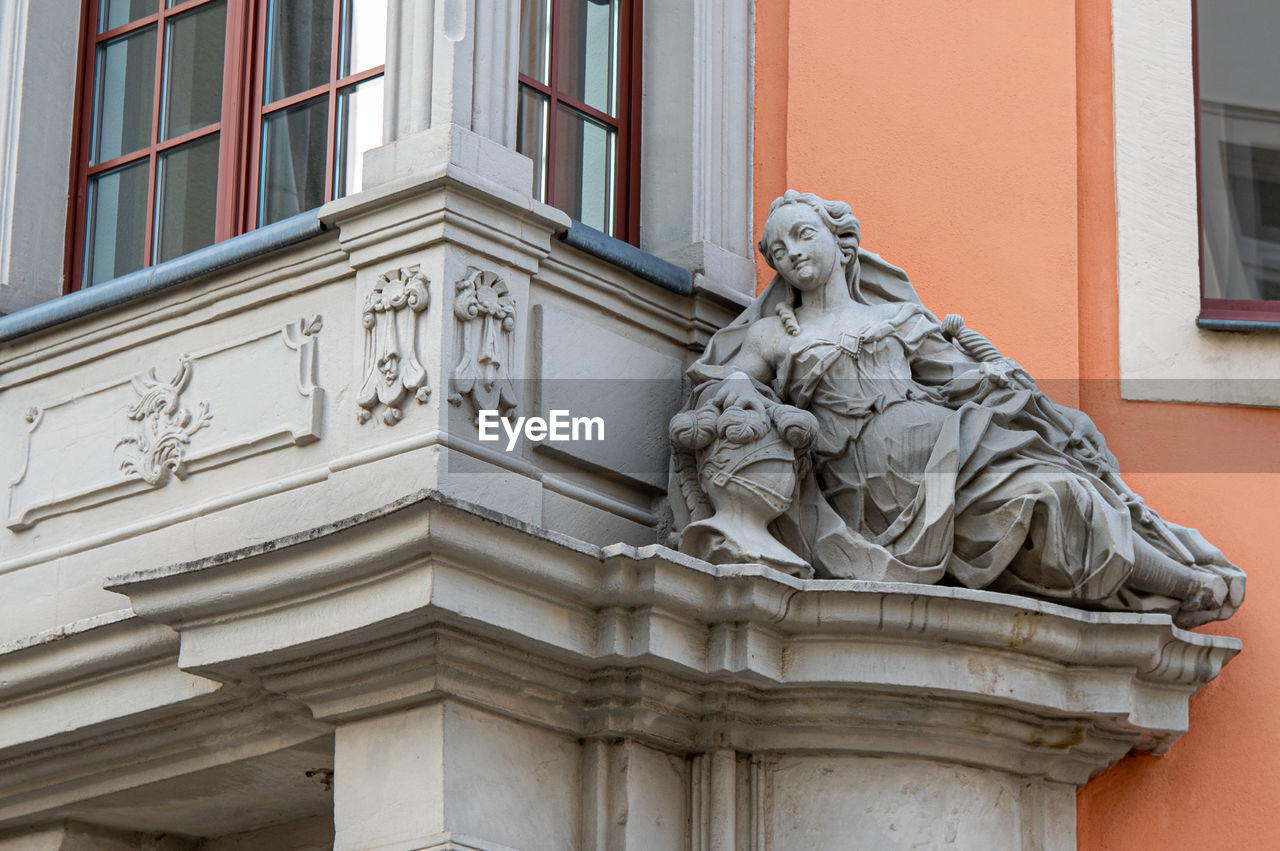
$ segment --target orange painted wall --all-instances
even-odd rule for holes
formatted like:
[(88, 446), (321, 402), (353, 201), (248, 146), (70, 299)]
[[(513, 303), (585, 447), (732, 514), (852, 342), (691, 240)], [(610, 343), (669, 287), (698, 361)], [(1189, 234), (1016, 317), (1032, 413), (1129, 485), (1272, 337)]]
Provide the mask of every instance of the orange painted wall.
[[(926, 303), (939, 313), (962, 312), (971, 325), (992, 335), (1039, 377), (1076, 376), (1077, 346), (1059, 330), (1063, 319), (1076, 317), (1076, 171), (1073, 6), (1069, 0), (985, 0), (988, 14), (974, 15), (971, 4), (907, 0), (861, 0), (857, 3), (791, 2), (757, 3), (758, 61), (757, 184), (765, 202), (786, 185), (849, 201), (863, 224), (864, 246), (907, 269)], [(775, 88), (781, 80), (764, 75), (783, 62), (786, 69), (785, 97)], [(771, 125), (785, 108), (785, 142), (775, 138)], [(786, 16), (786, 38), (769, 32), (769, 20)]]
[(1231, 621), (1202, 629), (1242, 637), (1246, 649), (1192, 704), (1191, 730), (1165, 757), (1131, 756), (1084, 787), (1077, 802), (1080, 849), (1279, 848), (1280, 763), (1270, 753), (1280, 734), (1280, 618), (1264, 618), (1268, 606), (1280, 606), (1280, 586), (1269, 574), (1273, 554), (1280, 553), (1280, 474), (1280, 455), (1280, 411), (1121, 401), (1118, 386), (1118, 331), (1109, 0), (995, 0), (958, 4), (921, 0), (861, 0), (857, 3), (756, 0), (755, 220), (757, 237), (770, 200), (788, 187), (849, 201), (862, 222), (865, 247), (906, 268), (925, 302), (935, 313), (957, 312), (1035, 374), (1055, 399), (1087, 409), (1106, 435), (1130, 483), (1167, 518), (1199, 528), (1250, 574), (1247, 604)]

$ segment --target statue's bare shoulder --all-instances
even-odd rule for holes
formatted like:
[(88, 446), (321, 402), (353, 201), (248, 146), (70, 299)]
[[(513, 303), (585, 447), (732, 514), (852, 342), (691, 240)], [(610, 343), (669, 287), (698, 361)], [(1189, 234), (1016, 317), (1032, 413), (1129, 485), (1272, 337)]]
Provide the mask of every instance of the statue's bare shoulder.
[(733, 359), (733, 365), (751, 377), (763, 382), (768, 382), (775, 376), (777, 367), (781, 357), (787, 334), (782, 322), (778, 316), (764, 316), (749, 325), (741, 347)]

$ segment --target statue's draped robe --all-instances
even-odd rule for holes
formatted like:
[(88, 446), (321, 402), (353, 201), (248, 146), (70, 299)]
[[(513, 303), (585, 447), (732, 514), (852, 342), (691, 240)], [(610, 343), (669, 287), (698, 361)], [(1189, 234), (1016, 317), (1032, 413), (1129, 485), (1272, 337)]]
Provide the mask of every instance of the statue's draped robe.
[[(1174, 558), (1218, 572), (1243, 591), (1243, 574), (1195, 531), (1161, 521), (1120, 483), (1115, 461), (1087, 415), (1056, 405), (1035, 389), (996, 380), (990, 370), (944, 338), (936, 318), (921, 306), (904, 274), (872, 254), (859, 252), (863, 274), (850, 285), (854, 298), (873, 307), (867, 326), (825, 336), (799, 328), (769, 383), (756, 382), (760, 393), (811, 411), (821, 424), (811, 470), (802, 475), (792, 507), (771, 526), (780, 541), (812, 564), (818, 576), (929, 583), (949, 580), (968, 587), (1009, 591), (1114, 609), (1175, 612), (1179, 601), (1131, 589), (1126, 583), (1133, 569), (1135, 532)], [(753, 322), (776, 320), (776, 308), (790, 294), (777, 278), (737, 320), (714, 337), (705, 354), (689, 371), (694, 387), (689, 406), (695, 407), (736, 369), (732, 362)], [(673, 487), (677, 526), (688, 523), (690, 506)], [(1196, 623), (1229, 615), (1238, 599), (1218, 611), (1194, 615)]]

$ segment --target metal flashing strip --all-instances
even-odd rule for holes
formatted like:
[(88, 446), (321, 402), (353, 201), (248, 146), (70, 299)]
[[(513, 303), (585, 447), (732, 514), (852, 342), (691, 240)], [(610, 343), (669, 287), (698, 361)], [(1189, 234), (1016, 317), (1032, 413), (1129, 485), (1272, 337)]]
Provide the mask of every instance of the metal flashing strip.
[(1211, 331), (1242, 332), (1262, 332), (1273, 333), (1280, 332), (1280, 322), (1252, 320), (1213, 318), (1199, 317), (1195, 322), (1200, 329)]
[(0, 342), (4, 342), (137, 299), (145, 297), (201, 276), (302, 241), (324, 231), (316, 208), (168, 261), (24, 309), (0, 318)]
[(614, 265), (640, 278), (673, 292), (684, 295), (691, 295), (693, 291), (693, 273), (621, 240), (612, 237), (574, 220), (568, 230), (560, 234), (560, 239), (571, 246)]

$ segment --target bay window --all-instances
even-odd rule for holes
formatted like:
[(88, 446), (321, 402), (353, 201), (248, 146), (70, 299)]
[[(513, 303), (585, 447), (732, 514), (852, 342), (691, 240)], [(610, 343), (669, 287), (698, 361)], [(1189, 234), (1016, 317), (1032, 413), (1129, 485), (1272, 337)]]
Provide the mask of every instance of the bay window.
[(387, 0), (89, 0), (82, 70), (74, 221), (68, 253), (71, 289), (103, 282), (317, 206), (360, 188), (362, 154), (382, 141), (382, 86)]
[(604, 233), (635, 243), (638, 238), (638, 226), (640, 7), (640, 0), (522, 0), (518, 94), (517, 149), (534, 160), (534, 196), (567, 212), (573, 218)]

